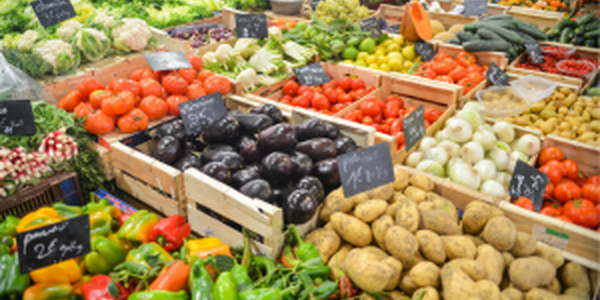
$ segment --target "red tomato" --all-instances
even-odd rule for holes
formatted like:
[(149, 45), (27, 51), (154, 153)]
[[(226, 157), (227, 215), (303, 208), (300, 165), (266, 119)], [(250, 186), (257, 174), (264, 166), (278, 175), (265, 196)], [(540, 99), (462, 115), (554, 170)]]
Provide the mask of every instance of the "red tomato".
[(476, 82), (472, 80), (467, 77), (460, 79), (457, 83), (457, 84), (462, 86), (463, 88), (463, 95), (465, 95), (467, 94), (477, 86), (478, 82)]
[(414, 106), (410, 106), (406, 108), (404, 112), (405, 117), (406, 116), (409, 115), (416, 110), (416, 107)]
[(532, 211), (534, 210), (534, 206), (532, 201), (527, 197), (522, 196), (515, 202), (515, 206), (516, 205), (527, 210)]
[(135, 98), (134, 94), (126, 90), (119, 93), (114, 94), (112, 97), (107, 99), (102, 102), (102, 111), (106, 114), (110, 116), (116, 116), (121, 115), (126, 113), (130, 110), (135, 106)]
[(146, 97), (152, 95), (157, 97), (161, 97), (162, 93), (162, 88), (161, 84), (153, 79), (147, 78), (140, 80), (141, 94), (142, 97)]
[(399, 96), (393, 95), (389, 95), (388, 97), (387, 95), (385, 102), (396, 102), (400, 105), (400, 109), (404, 109), (404, 102)]
[(294, 96), (298, 93), (298, 88), (299, 88), (298, 84), (294, 81), (290, 80), (291, 81), (286, 82), (283, 87), (283, 92), (285, 95)]
[(81, 102), (75, 107), (74, 111), (73, 111), (76, 117), (87, 117), (87, 115), (89, 115), (93, 109), (91, 105), (89, 103), (85, 102)]
[(458, 66), (448, 74), (455, 82), (457, 82), (467, 76), (467, 72), (465, 68), (462, 66)]
[(390, 129), (389, 125), (385, 124), (375, 124), (374, 127), (376, 131), (386, 134), (389, 134), (390, 130)]
[(452, 67), (447, 61), (447, 59), (444, 60), (439, 62), (437, 62), (432, 64), (430, 69), (438, 75), (446, 75), (450, 73), (451, 70), (452, 72)]
[(435, 79), (437, 81), (443, 82), (446, 83), (453, 84), (455, 83), (452, 77), (445, 75), (441, 75), (443, 76), (438, 75)]
[(399, 132), (393, 135), (397, 140), (397, 148), (400, 149), (404, 146), (404, 134), (403, 132)]
[(188, 86), (188, 90), (186, 94), (186, 97), (191, 100), (199, 98), (207, 95), (207, 94), (201, 83), (195, 83)]
[(114, 93), (119, 93), (123, 91), (130, 91), (134, 96), (138, 96), (141, 95), (141, 91), (142, 91), (140, 84), (138, 82), (128, 79), (120, 78), (116, 78), (118, 79), (114, 79), (109, 83), (108, 88), (110, 90)]
[(568, 201), (573, 199), (577, 199), (581, 197), (581, 189), (575, 184), (571, 182), (564, 182), (557, 185), (554, 191), (554, 198), (558, 201), (562, 203), (564, 203)]
[(364, 101), (366, 102), (362, 102), (359, 106), (359, 108), (364, 115), (374, 117), (380, 114), (381, 114), (381, 107), (376, 103), (372, 101)]
[(431, 107), (424, 110), (424, 117), (426, 121), (430, 123), (434, 123), (443, 113), (438, 110), (438, 109)]
[(180, 95), (172, 95), (166, 99), (166, 102), (168, 106), (169, 112), (169, 114), (176, 116), (179, 116), (180, 114), (179, 108), (179, 104), (186, 102), (189, 100), (186, 96)]
[(163, 78), (162, 82), (163, 86), (168, 93), (175, 95), (184, 95), (186, 94), (188, 89), (188, 85), (187, 81), (183, 78), (179, 76), (175, 75), (168, 75)]
[(169, 111), (169, 107), (167, 103), (160, 98), (153, 96), (144, 97), (140, 103), (139, 107), (148, 117), (150, 121), (159, 120), (166, 116)]
[(579, 174), (578, 168), (578, 164), (575, 161), (571, 159), (567, 159), (562, 162), (563, 168), (565, 169), (566, 173), (566, 177), (567, 177), (573, 180), (577, 179)]
[(372, 117), (371, 117), (367, 115), (368, 116), (364, 116), (361, 122), (362, 122), (362, 124), (371, 126), (371, 124), (372, 126), (375, 122)]
[(325, 110), (329, 109), (331, 105), (327, 98), (321, 94), (317, 94), (313, 97), (312, 102), (312, 107), (319, 109)]
[(177, 70), (177, 74), (182, 78), (189, 84), (190, 84), (195, 80), (197, 75), (197, 71), (193, 68), (189, 68), (187, 69), (181, 69)]
[(89, 101), (93, 109), (100, 109), (103, 101), (108, 98), (112, 97), (113, 93), (111, 91), (105, 90), (97, 90), (90, 94)]
[(90, 133), (95, 134), (105, 134), (109, 133), (114, 129), (115, 121), (111, 116), (107, 115), (100, 110), (95, 110), (88, 115), (84, 124), (85, 129)]
[(546, 190), (545, 188), (544, 200), (549, 200), (553, 197), (554, 189), (554, 184), (551, 182), (550, 181), (547, 185)]
[(598, 185), (588, 183), (582, 186), (582, 197), (591, 201), (595, 204), (596, 204), (600, 203), (600, 186)]
[(570, 201), (563, 207), (564, 215), (570, 219), (576, 224), (589, 228), (593, 228), (597, 226), (599, 221), (598, 211), (592, 202), (588, 200), (584, 199), (580, 199), (576, 200)]
[(438, 75), (433, 71), (428, 69), (426, 70), (414, 72), (415, 76), (418, 76), (423, 78), (434, 79)]
[(479, 83), (485, 79), (485, 77), (479, 72), (475, 72), (473, 71), (468, 73), (467, 78), (471, 79), (474, 82), (478, 84)]
[(209, 78), (213, 76), (215, 76), (214, 72), (213, 72), (209, 70), (202, 70), (198, 73), (197, 78), (198, 80), (202, 82), (204, 82)]
[(396, 118), (390, 126), (390, 133), (391, 135), (395, 135), (398, 133), (403, 132), (403, 118), (401, 117), (397, 119)]
[(346, 105), (343, 103), (337, 103), (331, 107), (331, 112), (335, 114), (342, 110), (346, 108)]
[(544, 201), (542, 208), (550, 207), (555, 209), (559, 211), (560, 215), (561, 214), (563, 213), (563, 209), (560, 203), (559, 203), (552, 201)]
[(346, 91), (346, 92), (352, 89), (352, 87), (353, 79), (347, 76), (344, 76), (339, 82), (339, 87)]
[(538, 169), (547, 175), (552, 183), (556, 185), (558, 185), (559, 184), (562, 177), (563, 176), (561, 171), (557, 168), (547, 164)]
[[(352, 82), (351, 86), (352, 90), (358, 90), (362, 88), (365, 88), (365, 84), (363, 80), (359, 78), (355, 78), (357, 79), (353, 79)], [(368, 86), (367, 88), (371, 87), (372, 86)]]
[(475, 64), (471, 64), (467, 66), (465, 66), (468, 74), (477, 73), (479, 73), (481, 75), (482, 68), (479, 65)]
[(558, 161), (562, 161), (564, 158), (564, 154), (559, 148), (552, 146), (548, 147), (547, 147), (541, 151), (539, 156), (538, 159), (538, 164), (541, 166), (545, 165), (548, 162), (554, 160)]
[(460, 51), (462, 52), (459, 52), (456, 58), (456, 59), (458, 63), (459, 64), (465, 67), (476, 64), (477, 60), (475, 56), (472, 54), (464, 51)]
[(447, 53), (443, 53), (441, 52), (435, 55), (434, 59), (435, 62), (439, 62), (443, 61), (448, 58), (449, 59), (453, 59), (451, 55)]
[(135, 108), (119, 118), (117, 122), (118, 127), (122, 132), (127, 133), (131, 133), (147, 129), (149, 121), (148, 117), (141, 109)]
[(600, 185), (600, 175), (596, 175), (589, 177), (587, 181), (587, 183), (596, 184), (596, 185)]
[(97, 90), (104, 90), (105, 86), (97, 81), (93, 78), (86, 78), (78, 87), (78, 89), (82, 98), (82, 100), (84, 99), (88, 99), (91, 93)]
[(225, 77), (216, 75), (209, 78), (204, 82), (204, 87), (207, 94), (212, 94), (218, 92), (219, 92), (223, 95), (225, 95), (229, 93), (231, 89), (231, 82), (226, 78)]
[(193, 68), (197, 71), (201, 71), (203, 67), (203, 61), (201, 57), (195, 54), (191, 53), (189, 54), (187, 54), (186, 57), (191, 64)]
[(399, 102), (393, 101), (389, 101), (391, 102), (386, 102), (386, 103), (383, 109), (383, 114), (386, 119), (389, 118), (396, 118), (399, 116), (400, 106)]
[(556, 219), (567, 223), (574, 224), (574, 222), (569, 218), (563, 215), (562, 215), (558, 217), (556, 217)]
[(68, 112), (72, 112), (82, 100), (82, 98), (81, 93), (77, 90), (73, 90), (68, 93), (59, 101), (57, 105), (58, 107), (63, 109)]
[(131, 74), (130, 79), (138, 82), (142, 80), (143, 79), (150, 78), (158, 81), (158, 77), (155, 72), (150, 69), (138, 69)]
[(557, 217), (561, 215), (561, 212), (555, 208), (551, 207), (545, 207), (540, 210), (540, 214), (552, 217)]
[(292, 103), (293, 106), (296, 106), (305, 108), (309, 108), (311, 104), (311, 101), (304, 96), (302, 95), (301, 95), (293, 98), (291, 103)]

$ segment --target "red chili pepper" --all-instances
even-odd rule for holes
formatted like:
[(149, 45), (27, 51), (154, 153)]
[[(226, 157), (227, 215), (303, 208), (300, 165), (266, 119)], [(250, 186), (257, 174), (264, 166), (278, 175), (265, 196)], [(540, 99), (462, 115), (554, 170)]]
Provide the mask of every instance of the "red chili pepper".
[(293, 252), (291, 247), (287, 246), (286, 246), (283, 251), (280, 258), (280, 262), (286, 267), (288, 268), (292, 268), (297, 265), (300, 261), (296, 257)]
[(91, 281), (83, 283), (81, 290), (85, 300), (127, 300), (133, 288), (133, 284), (130, 289), (125, 289), (122, 284), (118, 282), (114, 283), (118, 288), (119, 293), (119, 297), (115, 298), (111, 295), (109, 291), (108, 286), (112, 281), (112, 277), (105, 275), (95, 275), (91, 280)]
[(173, 251), (181, 247), (184, 241), (189, 235), (191, 231), (191, 226), (186, 222), (185, 217), (178, 215), (173, 215), (158, 222), (152, 229), (149, 236), (149, 240), (157, 242), (167, 251)]
[(354, 296), (353, 290), (352, 283), (348, 276), (344, 274), (342, 274), (339, 279), (339, 283), (340, 297), (341, 299), (345, 299), (350, 298)]

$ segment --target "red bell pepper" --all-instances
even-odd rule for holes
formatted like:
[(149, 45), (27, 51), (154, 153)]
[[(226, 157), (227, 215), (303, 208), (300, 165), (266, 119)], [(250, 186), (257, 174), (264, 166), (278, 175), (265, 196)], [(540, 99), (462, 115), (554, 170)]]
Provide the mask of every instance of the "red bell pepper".
[(126, 300), (130, 295), (132, 286), (129, 290), (124, 288), (121, 283), (113, 283), (118, 287), (119, 298), (114, 298), (109, 291), (108, 285), (111, 283), (112, 279), (110, 276), (104, 275), (95, 275), (89, 282), (85, 282), (81, 287), (81, 290), (85, 300)]
[(126, 220), (133, 214), (131, 213), (125, 213), (121, 214), (118, 218), (118, 222), (120, 228)]
[(184, 241), (189, 235), (191, 231), (191, 226), (186, 222), (185, 217), (178, 215), (173, 215), (158, 222), (152, 229), (149, 236), (149, 240), (156, 242), (162, 246), (166, 251), (173, 251), (181, 247)]

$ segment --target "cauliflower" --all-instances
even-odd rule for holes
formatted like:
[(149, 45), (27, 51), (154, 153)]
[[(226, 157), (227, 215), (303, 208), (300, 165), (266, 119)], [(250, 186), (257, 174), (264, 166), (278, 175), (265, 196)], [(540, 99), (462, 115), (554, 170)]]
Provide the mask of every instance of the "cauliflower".
[(215, 52), (210, 51), (206, 53), (202, 56), (203, 63), (204, 61), (205, 66), (212, 66), (218, 63), (215, 54)]
[(268, 37), (273, 37), (279, 40), (282, 40), (283, 36), (282, 37), (282, 33), (279, 27), (275, 26), (272, 26), (268, 28)]
[(84, 28), (79, 30), (75, 36), (75, 45), (77, 45), (86, 59), (90, 61), (96, 61), (103, 58), (108, 52), (111, 48), (111, 43), (105, 33), (96, 29), (90, 28)]
[(116, 21), (113, 16), (110, 16), (103, 12), (98, 12), (94, 18), (93, 21), (98, 24), (104, 26), (105, 30), (113, 27), (116, 23)]
[(114, 47), (124, 52), (130, 52), (144, 49), (148, 45), (149, 41), (152, 37), (152, 34), (146, 22), (140, 19), (124, 18), (122, 23), (117, 24), (112, 30), (112, 35), (114, 39)]
[(258, 78), (258, 76), (255, 70), (251, 68), (249, 68), (245, 70), (239, 73), (239, 74), (235, 80), (241, 83), (244, 90), (245, 91), (250, 91), (255, 89), (257, 84), (259, 83)]
[(295, 63), (289, 65), (292, 69), (307, 64), (312, 57), (316, 54), (314, 50), (309, 48), (304, 47), (292, 41), (288, 41), (283, 45), (284, 53), (288, 56), (295, 60)]
[(57, 33), (62, 40), (66, 42), (70, 42), (72, 38), (79, 29), (83, 27), (83, 24), (75, 20), (70, 20), (65, 22), (57, 29)]
[(40, 37), (40, 35), (38, 31), (32, 30), (27, 30), (21, 36), (18, 40), (16, 44), (18, 50), (25, 52), (28, 52), (32, 48), (35, 43)]
[(74, 49), (73, 46), (59, 39), (54, 39), (52, 40), (45, 40), (38, 43), (33, 47), (33, 52), (41, 56), (46, 62), (52, 66), (53, 72), (55, 74), (63, 73), (79, 65), (80, 59), (79, 52)]
[(261, 47), (258, 44), (258, 40), (253, 38), (240, 38), (236, 43), (234, 49), (241, 57), (246, 58), (250, 57), (253, 53)]
[(281, 54), (269, 50), (263, 47), (255, 52), (249, 61), (250, 65), (258, 72), (269, 75), (277, 71), (281, 67), (283, 66), (283, 58)]

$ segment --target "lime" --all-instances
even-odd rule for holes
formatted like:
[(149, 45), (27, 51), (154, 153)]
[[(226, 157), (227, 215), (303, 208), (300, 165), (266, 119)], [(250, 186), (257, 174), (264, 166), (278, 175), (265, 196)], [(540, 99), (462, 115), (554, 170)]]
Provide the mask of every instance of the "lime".
[(388, 63), (388, 64), (392, 71), (401, 72), (403, 68), (403, 63), (400, 59), (396, 58), (392, 58)]
[(407, 46), (402, 49), (402, 56), (403, 56), (405, 60), (413, 60), (416, 56), (416, 52), (413, 45), (409, 45), (411, 46)]
[(363, 60), (357, 60), (354, 64), (358, 66), (365, 67), (367, 66), (366, 62)]
[(390, 72), (390, 70), (391, 70), (389, 65), (384, 63), (385, 64), (380, 64), (379, 67), (380, 70), (386, 72)]
[(371, 64), (370, 64), (366, 67), (373, 69), (377, 69), (375, 70), (379, 69), (379, 66), (377, 64), (373, 63)]
[(301, 22), (296, 23), (296, 27), (294, 28), (297, 28), (302, 31), (306, 30), (307, 26), (307, 24), (306, 23), (301, 21)]
[(346, 60), (353, 60), (357, 57), (358, 53), (359, 53), (357, 49), (353, 47), (348, 47), (346, 48), (345, 48), (342, 54), (342, 57)]
[(367, 52), (359, 52), (357, 56), (356, 55), (356, 60), (361, 60), (366, 61), (366, 60), (369, 55)]
[(359, 46), (359, 50), (365, 52), (369, 53), (373, 53), (375, 46), (375, 41), (371, 38), (366, 38), (361, 42)]
[(396, 52), (398, 52), (400, 50), (400, 46), (397, 44), (391, 43), (393, 44), (388, 45), (385, 50), (386, 50), (387, 53)]
[(376, 56), (374, 55), (370, 55), (366, 58), (365, 62), (368, 64), (372, 64), (376, 63), (377, 59), (376, 61)]

